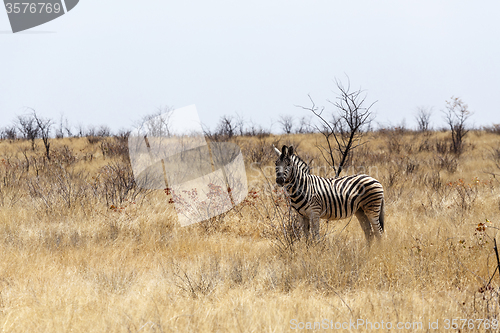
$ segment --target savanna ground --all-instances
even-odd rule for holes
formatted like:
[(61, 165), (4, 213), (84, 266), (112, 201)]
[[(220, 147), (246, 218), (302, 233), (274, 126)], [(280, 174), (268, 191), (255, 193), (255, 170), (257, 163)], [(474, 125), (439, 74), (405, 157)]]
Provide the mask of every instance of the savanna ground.
[[(406, 324), (409, 331), (444, 331), (448, 320), (457, 319), (461, 328), (465, 319), (499, 319), (499, 274), (489, 282), (497, 264), (492, 242), (500, 226), (500, 182), (491, 173), (500, 173), (500, 138), (498, 134), (477, 131), (469, 133), (464, 153), (458, 158), (449, 152), (449, 132), (420, 133), (388, 130), (365, 134), (367, 143), (355, 150), (346, 173), (365, 172), (380, 180), (386, 191), (386, 233), (382, 241), (367, 247), (362, 231), (356, 219), (322, 223), (322, 239), (316, 243), (297, 240), (291, 231), (295, 220), (288, 215), (283, 197), (274, 188), (274, 157), (271, 144), (294, 144), (300, 156), (311, 164), (317, 173), (327, 172), (316, 146), (322, 137), (316, 134), (235, 138), (242, 149), (247, 167), (250, 193), (245, 201), (223, 216), (186, 227), (178, 226), (174, 208), (165, 192), (141, 190), (135, 187), (126, 149), (126, 143), (117, 139), (64, 138), (52, 141), (50, 162), (46, 159), (42, 143), (38, 142), (34, 152), (26, 141), (0, 141), (0, 330), (9, 332), (287, 332), (317, 321), (334, 328), (336, 323), (362, 320), (396, 327), (398, 322)], [(484, 324), (471, 330), (470, 322), (460, 331), (485, 330)], [(438, 330), (429, 330), (429, 322), (438, 321)], [(420, 322), (423, 328), (407, 326)], [(364, 324), (358, 331), (367, 331)]]

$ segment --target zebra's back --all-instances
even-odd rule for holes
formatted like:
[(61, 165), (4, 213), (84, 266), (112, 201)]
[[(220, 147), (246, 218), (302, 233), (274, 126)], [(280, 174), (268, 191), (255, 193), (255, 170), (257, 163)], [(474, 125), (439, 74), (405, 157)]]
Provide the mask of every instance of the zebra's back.
[(320, 200), (322, 208), (321, 218), (332, 220), (343, 219), (351, 216), (361, 209), (368, 215), (379, 215), (383, 198), (383, 186), (375, 179), (363, 173), (358, 175), (354, 175), (335, 178), (324, 178), (317, 176), (311, 175), (314, 186), (316, 196)]

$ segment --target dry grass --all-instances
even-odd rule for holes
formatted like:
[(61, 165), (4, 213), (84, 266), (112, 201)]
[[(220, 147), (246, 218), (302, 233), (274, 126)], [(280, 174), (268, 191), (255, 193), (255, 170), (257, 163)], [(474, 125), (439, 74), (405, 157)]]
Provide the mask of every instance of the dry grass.
[(441, 331), (447, 318), (499, 319), (499, 275), (487, 284), (496, 266), (492, 243), (500, 224), (500, 183), (489, 172), (499, 173), (491, 153), (500, 148), (500, 137), (494, 133), (472, 132), (464, 153), (458, 160), (446, 150), (448, 133), (422, 134), (388, 131), (367, 134), (369, 143), (361, 147), (352, 158), (348, 173), (364, 171), (379, 179), (386, 189), (386, 235), (384, 240), (368, 249), (358, 222), (345, 220), (322, 225), (322, 240), (313, 245), (294, 238), (286, 229), (293, 220), (287, 217), (278, 193), (271, 191), (255, 160), (273, 180), (271, 143), (296, 143), (299, 153), (321, 173), (327, 171), (315, 147), (322, 137), (315, 135), (237, 139), (246, 157), (252, 193), (245, 202), (223, 216), (184, 228), (177, 226), (175, 212), (165, 193), (140, 190), (133, 187), (127, 158), (115, 146), (101, 148), (82, 139), (53, 140), (53, 162), (44, 161), (41, 142), (35, 152), (27, 150), (28, 143), (0, 141), (0, 329), (11, 332), (41, 331), (104, 332), (289, 332), (293, 327), (290, 322), (347, 322), (361, 319), (372, 322), (422, 322), (426, 331), (429, 322), (438, 320)]

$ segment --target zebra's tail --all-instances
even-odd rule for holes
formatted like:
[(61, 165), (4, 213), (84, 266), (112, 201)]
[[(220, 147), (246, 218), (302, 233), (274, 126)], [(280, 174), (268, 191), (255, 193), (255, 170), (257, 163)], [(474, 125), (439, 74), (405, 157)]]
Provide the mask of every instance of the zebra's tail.
[(385, 220), (384, 211), (384, 198), (382, 198), (379, 217), (379, 222), (382, 232), (384, 232), (384, 218)]

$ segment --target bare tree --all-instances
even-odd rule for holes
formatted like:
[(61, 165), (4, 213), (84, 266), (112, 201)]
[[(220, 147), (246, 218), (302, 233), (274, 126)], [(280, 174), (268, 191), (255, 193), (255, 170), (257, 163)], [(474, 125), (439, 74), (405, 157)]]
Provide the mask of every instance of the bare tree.
[(314, 132), (314, 127), (311, 123), (311, 119), (308, 117), (304, 116), (300, 119), (298, 127), (296, 127), (296, 131), (294, 132), (301, 134), (305, 134)]
[(98, 129), (97, 130), (97, 136), (102, 137), (100, 138), (110, 137), (112, 134), (112, 132), (108, 125), (100, 125)]
[(489, 133), (491, 133), (495, 134), (500, 135), (500, 124), (493, 124), (489, 126), (483, 126), (483, 130)]
[[(361, 140), (363, 132), (363, 128), (371, 123), (371, 112), (370, 110), (374, 103), (371, 104), (367, 107), (364, 106), (366, 102), (366, 96), (361, 89), (352, 91), (351, 90), (349, 81), (346, 88), (340, 81), (336, 80), (337, 87), (340, 92), (335, 101), (328, 101), (335, 107), (336, 111), (331, 114), (331, 120), (327, 120), (324, 116), (324, 107), (318, 108), (310, 96), (308, 96), (313, 106), (301, 108), (312, 112), (319, 120), (320, 124), (315, 127), (324, 137), (326, 142), (326, 146), (320, 145), (318, 147), (324, 159), (336, 171), (336, 178), (340, 175), (352, 150), (362, 144)], [(336, 160), (339, 162), (336, 168)]]
[(251, 120), (249, 125), (246, 129), (244, 134), (247, 136), (256, 136), (260, 138), (268, 137), (271, 133), (271, 130), (269, 129), (264, 128), (260, 125), (256, 124), (252, 121)]
[(7, 126), (1, 129), (0, 134), (1, 139), (14, 140), (17, 138), (17, 131), (15, 126)]
[(87, 129), (84, 135), (87, 139), (90, 144), (94, 144), (101, 141), (104, 138), (112, 136), (112, 132), (108, 125), (101, 125), (97, 127), (90, 125)]
[(100, 141), (101, 138), (97, 135), (97, 130), (95, 126), (93, 125), (89, 125), (87, 129), (83, 129), (83, 135), (81, 136), (85, 136), (90, 144), (94, 144)]
[(31, 145), (33, 152), (36, 146), (35, 141), (39, 136), (39, 128), (37, 123), (33, 116), (34, 115), (26, 115), (24, 116), (18, 116), (15, 122), (16, 126), (18, 130), (21, 134), (24, 139), (31, 141)]
[(66, 132), (66, 136), (68, 137), (72, 137), (73, 135), (72, 131), (72, 127), (69, 122), (67, 118), (65, 118), (64, 125), (64, 131)]
[(468, 110), (468, 105), (463, 102), (460, 98), (456, 97), (452, 97), (450, 101), (446, 101), (446, 110), (443, 111), (445, 120), (449, 127), (451, 131), (452, 137), (452, 150), (455, 154), (459, 156), (463, 151), (464, 139), (469, 131), (467, 128), (466, 122), (470, 117), (473, 113)]
[(239, 136), (243, 136), (245, 133), (245, 121), (244, 117), (237, 113), (236, 116), (236, 126), (237, 132)]
[(428, 107), (421, 106), (417, 108), (417, 111), (415, 115), (415, 118), (417, 122), (417, 129), (418, 131), (423, 133), (427, 132), (431, 129), (430, 126), (430, 120), (432, 113), (432, 108)]
[(117, 140), (122, 142), (127, 143), (128, 140), (131, 134), (131, 130), (127, 129), (120, 129), (114, 136)]
[(55, 137), (58, 138), (64, 138), (64, 136), (70, 137), (72, 136), (71, 127), (68, 120), (64, 115), (65, 114), (61, 114), (58, 124), (57, 123), (58, 126), (55, 131)]
[(168, 137), (172, 135), (170, 125), (170, 119), (174, 110), (170, 107), (159, 107), (156, 112), (146, 116), (142, 119), (138, 127), (144, 129), (148, 134), (148, 136), (155, 137)]
[(218, 140), (227, 140), (232, 138), (232, 137), (236, 135), (237, 131), (237, 126), (236, 122), (232, 116), (225, 115), (220, 118), (218, 125), (217, 125), (215, 133)]
[(77, 134), (74, 135), (77, 137), (84, 137), (85, 135), (85, 126), (81, 123), (79, 123), (76, 130), (77, 130)]
[(282, 129), (285, 134), (291, 134), (292, 132), (293, 124), (294, 120), (292, 116), (288, 115), (280, 115), (278, 121), (278, 122), (281, 126)]
[(64, 127), (63, 123), (64, 119), (64, 115), (62, 113), (59, 120), (58, 125), (56, 129), (55, 130), (55, 136), (57, 139), (64, 138)]
[(51, 161), (50, 160), (50, 135), (51, 127), (53, 123), (51, 119), (47, 118), (42, 118), (37, 115), (35, 111), (36, 110), (32, 110), (33, 114), (32, 115), (38, 127), (39, 133), (43, 141), (46, 153), (47, 160)]

